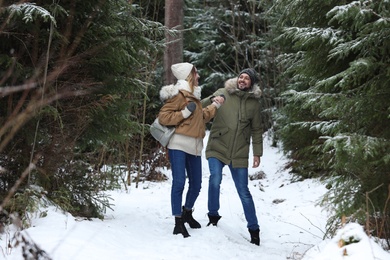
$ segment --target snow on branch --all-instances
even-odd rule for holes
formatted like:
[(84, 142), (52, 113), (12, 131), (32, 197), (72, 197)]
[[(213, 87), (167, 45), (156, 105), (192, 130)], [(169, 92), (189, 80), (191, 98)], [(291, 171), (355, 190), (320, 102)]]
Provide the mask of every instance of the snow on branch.
[(307, 127), (312, 131), (316, 131), (323, 134), (330, 134), (335, 131), (334, 130), (340, 123), (340, 121), (335, 120), (332, 120), (328, 121), (319, 121), (305, 122), (301, 123), (302, 128), (303, 127)]
[(307, 46), (316, 41), (320, 40), (330, 44), (334, 44), (340, 41), (340, 35), (341, 31), (329, 27), (327, 28), (315, 28), (309, 27), (305, 28), (297, 27), (290, 27), (285, 29), (281, 37), (291, 38), (295, 41), (304, 46)]
[(35, 17), (40, 17), (44, 19), (44, 21), (50, 21), (55, 25), (56, 25), (56, 21), (54, 17), (51, 15), (49, 11), (39, 6), (38, 6), (34, 3), (23, 3), (21, 4), (14, 4), (10, 5), (7, 9), (10, 13), (10, 17), (15, 16), (13, 15), (18, 15), (22, 16), (22, 20), (28, 23), (33, 21)]
[(324, 136), (320, 139), (325, 139), (324, 148), (329, 150), (340, 149), (344, 150), (352, 156), (356, 153), (361, 153), (362, 157), (365, 159), (376, 156), (381, 147), (383, 147), (383, 144), (388, 143), (388, 140), (371, 136), (356, 134), (339, 134), (333, 137), (329, 136)]

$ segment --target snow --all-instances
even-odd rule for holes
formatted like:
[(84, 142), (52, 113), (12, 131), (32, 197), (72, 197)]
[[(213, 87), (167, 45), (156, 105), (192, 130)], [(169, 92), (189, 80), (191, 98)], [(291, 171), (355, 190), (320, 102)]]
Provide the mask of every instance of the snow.
[(13, 12), (20, 13), (24, 13), (21, 19), (27, 23), (34, 21), (37, 15), (44, 18), (46, 21), (50, 20), (55, 26), (56, 22), (55, 18), (51, 15), (49, 11), (39, 6), (38, 6), (34, 3), (23, 3), (19, 4), (13, 4), (6, 8), (9, 9), (12, 14)]
[[(343, 228), (339, 230), (334, 238), (330, 242), (322, 243), (319, 247), (315, 247), (310, 250), (304, 259), (327, 260), (336, 260), (357, 259), (361, 260), (372, 259), (390, 259), (390, 254), (386, 252), (377, 244), (366, 235), (362, 227), (355, 223), (349, 223)], [(346, 246), (340, 248), (338, 245), (341, 238), (343, 242), (344, 241), (356, 241), (356, 243), (352, 243)]]
[[(261, 245), (257, 246), (249, 243), (249, 234), (241, 205), (228, 169), (225, 167), (221, 190), (221, 208), (219, 213), (222, 217), (217, 226), (207, 226), (207, 193), (209, 172), (207, 161), (203, 159), (203, 180), (201, 193), (195, 205), (193, 215), (202, 225), (202, 229), (192, 229), (187, 226), (190, 237), (184, 238), (180, 235), (173, 235), (174, 219), (171, 215), (170, 206), (170, 181), (141, 183), (137, 189), (133, 184), (126, 192), (125, 188), (111, 192), (115, 209), (107, 212), (104, 220), (96, 219), (88, 220), (77, 218), (52, 207), (47, 208), (47, 217), (32, 217), (32, 226), (22, 232), (32, 240), (53, 259), (60, 260), (110, 259), (114, 260), (129, 259), (150, 259), (154, 260), (177, 259), (248, 259), (280, 260), (291, 259), (316, 260), (360, 259), (369, 260), (381, 260), (390, 259), (390, 254), (382, 249), (373, 239), (366, 236), (361, 226), (352, 223), (339, 230), (334, 238), (323, 240), (328, 215), (316, 204), (326, 190), (318, 180), (293, 181), (293, 177), (285, 167), (287, 161), (277, 148), (271, 147), (269, 138), (265, 138), (264, 153), (260, 167), (256, 169), (250, 168), (250, 175), (263, 171), (266, 175), (264, 179), (250, 181), (250, 189), (254, 199), (261, 230)], [(23, 259), (20, 247), (8, 250), (6, 246), (15, 229), (10, 226), (0, 238), (0, 256), (7, 260)], [(359, 241), (340, 248), (338, 244), (341, 237), (348, 241), (350, 236)], [(170, 170), (162, 169), (170, 179), (171, 175)]]

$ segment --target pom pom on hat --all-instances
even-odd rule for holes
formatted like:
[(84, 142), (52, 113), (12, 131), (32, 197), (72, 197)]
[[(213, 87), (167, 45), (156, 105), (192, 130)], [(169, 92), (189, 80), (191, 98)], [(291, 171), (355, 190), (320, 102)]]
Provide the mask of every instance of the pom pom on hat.
[(189, 63), (185, 62), (186, 63), (181, 63), (173, 64), (171, 67), (172, 72), (175, 77), (179, 80), (184, 80), (187, 78), (191, 71), (193, 67), (193, 65)]
[(257, 74), (255, 70), (251, 68), (247, 68), (243, 70), (239, 73), (239, 76), (244, 73), (248, 74), (251, 80), (251, 86), (252, 86), (258, 82), (259, 81), (259, 77), (258, 79)]

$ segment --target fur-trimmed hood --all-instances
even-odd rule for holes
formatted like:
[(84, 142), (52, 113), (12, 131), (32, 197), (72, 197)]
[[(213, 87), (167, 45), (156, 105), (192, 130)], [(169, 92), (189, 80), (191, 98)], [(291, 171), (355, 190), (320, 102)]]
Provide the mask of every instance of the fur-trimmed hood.
[[(191, 90), (189, 85), (187, 81), (185, 80), (178, 80), (176, 84), (167, 85), (163, 87), (160, 91), (160, 100), (163, 102), (175, 96), (179, 93), (179, 90), (184, 90), (191, 93)], [(199, 87), (195, 87), (193, 95), (199, 100), (200, 100), (201, 94), (201, 88)]]
[[(236, 77), (227, 80), (224, 85), (226, 90), (231, 94), (242, 91), (243, 90), (238, 89), (237, 84), (237, 82), (238, 78)], [(257, 99), (261, 98), (262, 92), (258, 84), (254, 84), (256, 85), (253, 85), (250, 91), (247, 92), (253, 95), (251, 95), (251, 96)]]

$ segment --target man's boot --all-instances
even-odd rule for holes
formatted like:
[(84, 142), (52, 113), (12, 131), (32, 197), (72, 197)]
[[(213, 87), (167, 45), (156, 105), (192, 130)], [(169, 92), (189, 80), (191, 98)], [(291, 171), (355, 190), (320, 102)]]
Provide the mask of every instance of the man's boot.
[(213, 226), (217, 226), (217, 224), (219, 220), (221, 217), (222, 216), (213, 216), (208, 214), (209, 219), (209, 223), (207, 225), (208, 227), (211, 223)]
[(251, 239), (250, 243), (252, 243), (259, 246), (260, 244), (260, 239), (259, 235), (260, 231), (259, 229), (254, 230), (248, 229), (249, 233), (250, 233)]
[(192, 215), (193, 210), (191, 209), (185, 209), (184, 205), (182, 209), (183, 210), (182, 213), (183, 222), (185, 223), (187, 222), (191, 228), (198, 229), (196, 228), (201, 228), (201, 227), (200, 223), (195, 220)]
[(182, 217), (175, 217), (175, 226), (173, 232), (173, 234), (182, 234), (184, 238), (188, 237), (190, 236), (184, 224)]

